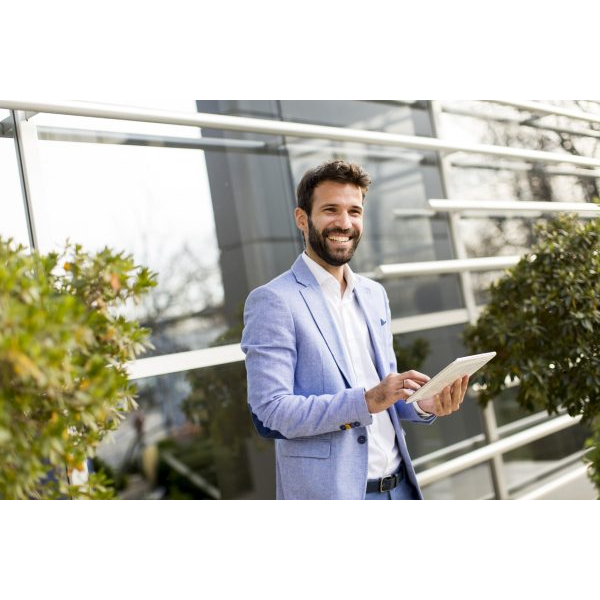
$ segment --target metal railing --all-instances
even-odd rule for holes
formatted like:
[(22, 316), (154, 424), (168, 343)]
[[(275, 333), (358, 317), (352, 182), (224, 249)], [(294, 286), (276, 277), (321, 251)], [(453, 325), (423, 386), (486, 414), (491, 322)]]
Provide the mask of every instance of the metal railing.
[(490, 100), (487, 102), (508, 106), (542, 116), (561, 116), (568, 117), (572, 119), (595, 123), (600, 123), (600, 115), (579, 110), (565, 108), (549, 104), (527, 101)]
[[(446, 459), (453, 454), (460, 453), (473, 449), (485, 441), (485, 435), (481, 433), (444, 447), (412, 460), (413, 466), (417, 469), (421, 469), (426, 470), (428, 464), (435, 463)], [(545, 412), (539, 412), (498, 427), (498, 434), (503, 438), (514, 433), (544, 422), (548, 421), (548, 414)]]
[(532, 491), (522, 495), (517, 496), (516, 499), (521, 500), (533, 500), (542, 499), (550, 494), (551, 494), (586, 476), (588, 472), (588, 465), (581, 465), (556, 478), (549, 482), (538, 487)]
[(391, 264), (379, 265), (375, 270), (375, 276), (380, 279), (393, 278), (404, 276), (412, 276), (437, 274), (460, 273), (476, 271), (486, 271), (504, 269), (513, 266), (519, 262), (521, 256), (505, 256), (459, 259), (436, 261), (429, 261), (410, 263)]
[(580, 422), (581, 418), (563, 415), (513, 435), (491, 443), (483, 447), (416, 474), (419, 484), (424, 487), (442, 479), (446, 478), (516, 449), (529, 443), (548, 436), (573, 426)]
[[(146, 358), (141, 358), (131, 361), (126, 364), (130, 379), (134, 380), (203, 368), (208, 368), (243, 361), (245, 357), (239, 343), (169, 354)], [(401, 318), (392, 319), (391, 324), (392, 334), (408, 333), (469, 322), (466, 309), (456, 309)]]
[(545, 122), (540, 122), (529, 117), (520, 119), (502, 116), (470, 108), (459, 107), (442, 103), (441, 108), (444, 113), (460, 116), (464, 116), (487, 121), (493, 121), (505, 125), (521, 126), (558, 133), (566, 133), (570, 135), (595, 138), (600, 138), (600, 131), (588, 128), (579, 128), (553, 125)]
[(532, 201), (495, 201), (448, 199), (430, 199), (427, 204), (436, 212), (457, 212), (465, 216), (484, 214), (506, 216), (512, 215), (527, 216), (538, 216), (545, 213), (573, 213), (583, 217), (600, 217), (600, 205), (591, 203), (577, 202), (554, 202)]
[(118, 106), (80, 102), (40, 102), (24, 100), (0, 100), (0, 108), (33, 112), (52, 113), (67, 115), (200, 127), (242, 132), (251, 132), (269, 135), (324, 139), (345, 142), (354, 142), (377, 145), (403, 147), (444, 153), (463, 152), (554, 164), (566, 163), (589, 167), (600, 167), (600, 159), (566, 154), (479, 144), (459, 144), (447, 142), (441, 139), (390, 133), (253, 118), (204, 113), (189, 113)]

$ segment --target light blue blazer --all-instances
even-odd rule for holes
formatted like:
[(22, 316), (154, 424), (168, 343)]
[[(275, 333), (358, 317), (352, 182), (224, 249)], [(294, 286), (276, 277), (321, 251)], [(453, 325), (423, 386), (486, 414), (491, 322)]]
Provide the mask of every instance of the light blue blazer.
[[(300, 255), (290, 270), (250, 293), (245, 305), (242, 349), (246, 355), (249, 405), (255, 427), (261, 436), (275, 439), (277, 499), (364, 499), (367, 479), (368, 447), (366, 426), (372, 423), (362, 387), (358, 387), (321, 288)], [(356, 274), (355, 294), (365, 315), (374, 351), (376, 368), (381, 379), (397, 369), (392, 342), (389, 303), (383, 285)], [(406, 445), (401, 419), (427, 424), (435, 418), (422, 419), (412, 405), (400, 401), (388, 409), (410, 480), (419, 489)]]

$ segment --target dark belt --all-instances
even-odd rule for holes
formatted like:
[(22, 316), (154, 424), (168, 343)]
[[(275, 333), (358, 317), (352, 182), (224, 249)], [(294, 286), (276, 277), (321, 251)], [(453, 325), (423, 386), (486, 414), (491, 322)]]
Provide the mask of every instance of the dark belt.
[(381, 493), (390, 491), (397, 487), (405, 477), (405, 470), (404, 463), (401, 463), (399, 472), (393, 475), (379, 479), (367, 481), (366, 493), (370, 493), (377, 492)]

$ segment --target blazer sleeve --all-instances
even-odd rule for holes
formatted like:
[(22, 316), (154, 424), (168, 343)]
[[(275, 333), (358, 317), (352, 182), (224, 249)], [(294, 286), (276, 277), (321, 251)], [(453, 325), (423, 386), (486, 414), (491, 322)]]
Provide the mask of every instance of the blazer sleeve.
[(352, 427), (369, 425), (372, 421), (366, 402), (363, 388), (344, 389), (335, 394), (305, 396), (294, 393), (294, 376), (297, 365), (297, 355), (294, 319), (286, 303), (278, 294), (266, 287), (261, 287), (253, 291), (246, 301), (244, 313), (244, 327), (241, 346), (246, 356), (246, 365), (248, 388), (248, 401), (255, 427), (261, 436), (285, 439), (318, 435)]
[[(400, 420), (410, 421), (415, 423), (428, 424), (432, 423), (437, 418), (433, 415), (426, 417), (419, 414), (412, 403), (408, 404), (401, 400), (393, 404)], [(382, 285), (381, 287), (385, 301), (387, 320), (387, 326), (386, 331), (387, 335), (386, 344), (390, 359), (390, 373), (397, 373), (397, 363), (395, 353), (393, 347), (393, 336), (391, 326), (391, 313), (388, 296)]]

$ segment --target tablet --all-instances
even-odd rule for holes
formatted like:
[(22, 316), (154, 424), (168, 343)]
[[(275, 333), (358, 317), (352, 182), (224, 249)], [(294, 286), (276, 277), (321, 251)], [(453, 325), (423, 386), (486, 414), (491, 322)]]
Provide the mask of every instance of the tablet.
[(495, 356), (497, 352), (486, 353), (462, 357), (455, 360), (438, 373), (419, 389), (412, 394), (406, 401), (408, 403), (433, 396), (441, 392), (447, 386), (453, 383), (456, 379), (460, 378), (464, 375), (472, 375)]

